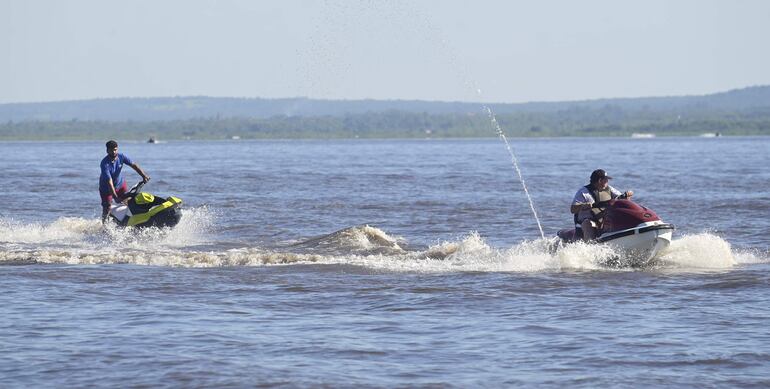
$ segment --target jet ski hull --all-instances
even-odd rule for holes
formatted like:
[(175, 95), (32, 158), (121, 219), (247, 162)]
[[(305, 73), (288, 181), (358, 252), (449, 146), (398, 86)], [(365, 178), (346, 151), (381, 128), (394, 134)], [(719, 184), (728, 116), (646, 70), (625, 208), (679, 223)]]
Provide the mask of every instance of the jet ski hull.
[(638, 267), (643, 267), (648, 265), (664, 250), (670, 245), (675, 227), (673, 225), (660, 222), (654, 223), (644, 223), (634, 228), (605, 235), (599, 238), (596, 242), (605, 243), (622, 252), (624, 257), (618, 260), (618, 265), (626, 265)]
[(181, 218), (181, 211), (177, 208), (171, 208), (157, 214), (152, 217), (146, 222), (138, 224), (134, 226), (149, 227), (172, 227), (178, 224)]
[[(604, 264), (611, 267), (646, 267), (652, 264), (662, 251), (669, 247), (675, 227), (670, 224), (661, 223), (654, 225), (649, 225), (645, 224), (622, 232), (605, 236), (590, 242), (592, 244), (605, 244), (611, 246), (620, 256), (611, 259)], [(558, 235), (562, 243), (571, 243), (582, 240), (575, 237), (577, 233), (573, 230), (560, 230)]]
[(140, 228), (145, 227), (172, 227), (178, 224), (181, 218), (181, 211), (178, 206), (182, 201), (174, 197), (169, 197), (159, 204), (151, 208), (144, 212), (133, 214), (127, 205), (120, 204), (111, 206), (110, 214), (115, 222), (120, 226), (125, 227), (127, 226)]

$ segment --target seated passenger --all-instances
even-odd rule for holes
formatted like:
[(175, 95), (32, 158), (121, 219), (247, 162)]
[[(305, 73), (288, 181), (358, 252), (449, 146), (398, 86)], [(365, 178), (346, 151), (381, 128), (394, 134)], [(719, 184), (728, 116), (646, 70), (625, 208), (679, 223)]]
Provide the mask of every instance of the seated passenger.
[(609, 176), (601, 168), (593, 171), (590, 177), (590, 184), (583, 187), (578, 190), (574, 197), (570, 210), (574, 215), (576, 227), (582, 229), (582, 236), (585, 241), (589, 241), (597, 238), (597, 231), (601, 230), (602, 217), (607, 201), (618, 198), (629, 198), (633, 195), (633, 191), (627, 191), (623, 193), (609, 185), (609, 180), (613, 178)]

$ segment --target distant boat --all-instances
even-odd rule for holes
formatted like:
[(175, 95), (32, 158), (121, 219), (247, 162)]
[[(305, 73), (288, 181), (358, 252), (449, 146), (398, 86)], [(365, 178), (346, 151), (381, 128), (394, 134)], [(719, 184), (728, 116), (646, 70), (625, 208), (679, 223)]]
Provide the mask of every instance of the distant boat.
[(699, 136), (704, 137), (711, 138), (714, 137), (720, 137), (722, 136), (720, 132), (715, 132), (717, 133), (704, 133)]
[(631, 138), (655, 138), (656, 136), (655, 134), (651, 133), (632, 133), (631, 136)]
[(147, 141), (147, 143), (149, 143), (153, 144), (158, 143), (157, 139), (154, 137), (150, 137)]

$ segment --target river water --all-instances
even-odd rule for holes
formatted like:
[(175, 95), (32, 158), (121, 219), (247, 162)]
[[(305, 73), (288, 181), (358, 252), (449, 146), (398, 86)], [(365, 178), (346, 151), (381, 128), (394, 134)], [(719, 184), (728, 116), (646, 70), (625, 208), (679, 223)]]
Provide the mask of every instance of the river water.
[[(154, 144), (120, 142), (120, 151), (135, 159), (153, 178), (144, 191), (183, 198), (183, 218), (176, 228), (135, 230), (101, 226), (97, 188), (98, 164), (104, 154), (103, 142), (0, 142), (0, 387), (51, 387), (436, 386), (444, 387), (501, 386), (581, 387), (618, 386), (770, 386), (770, 137), (720, 138), (590, 139), (510, 139), (546, 235), (543, 240), (506, 149), (500, 140), (264, 141), (174, 142)], [(595, 168), (607, 169), (617, 189), (636, 191), (634, 199), (677, 227), (671, 247), (649, 268), (609, 268), (601, 264), (611, 253), (607, 247), (577, 244), (554, 251), (548, 247), (557, 230), (570, 225), (569, 202)], [(128, 169), (129, 182), (139, 177)]]

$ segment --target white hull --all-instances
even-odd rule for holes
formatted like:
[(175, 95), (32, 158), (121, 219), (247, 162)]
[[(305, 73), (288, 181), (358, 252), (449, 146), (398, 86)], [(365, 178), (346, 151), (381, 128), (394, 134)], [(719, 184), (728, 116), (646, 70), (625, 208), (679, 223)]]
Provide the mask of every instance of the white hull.
[(638, 266), (644, 266), (650, 263), (663, 250), (670, 245), (674, 228), (672, 225), (663, 223), (659, 221), (641, 224), (634, 228), (615, 232), (601, 236), (598, 240), (624, 252), (624, 256), (623, 265)]

